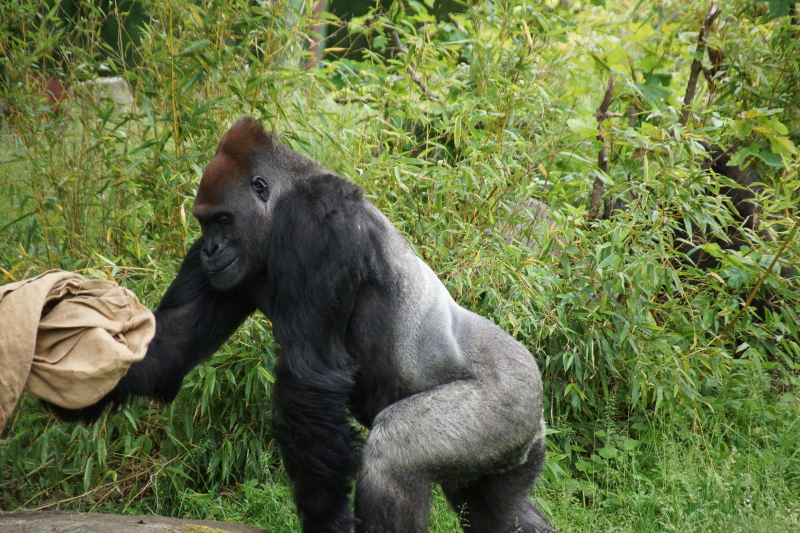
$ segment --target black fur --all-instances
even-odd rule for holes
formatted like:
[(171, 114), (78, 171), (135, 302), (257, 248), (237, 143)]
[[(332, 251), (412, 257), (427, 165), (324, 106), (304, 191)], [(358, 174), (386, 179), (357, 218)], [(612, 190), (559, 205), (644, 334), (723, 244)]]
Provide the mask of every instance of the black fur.
[(726, 185), (720, 186), (720, 195), (729, 198), (734, 208), (733, 215), (734, 224), (728, 227), (725, 238), (714, 236), (706, 238), (695, 230), (691, 240), (684, 227), (675, 231), (676, 248), (687, 256), (689, 261), (704, 271), (719, 267), (719, 260), (698, 248), (698, 243), (710, 242), (719, 244), (722, 249), (737, 250), (748, 243), (742, 230), (757, 231), (758, 222), (762, 209), (757, 197), (763, 190), (754, 172), (748, 168), (744, 169), (729, 165), (730, 157), (726, 152), (703, 143), (709, 155), (709, 159), (705, 165), (717, 175), (726, 177), (734, 182), (736, 186)]
[(272, 433), (281, 448), (285, 467), (293, 482), (295, 500), (306, 531), (350, 531), (349, 496), (358, 461), (355, 445), (357, 439), (346, 412), (357, 367), (345, 348), (345, 334), (357, 288), (366, 278), (372, 256), (364, 235), (351, 230), (352, 223), (363, 218), (360, 208), (361, 190), (332, 175), (323, 175), (304, 182), (280, 201), (267, 249), (267, 314), (273, 322), (273, 331), (284, 352), (276, 371)]

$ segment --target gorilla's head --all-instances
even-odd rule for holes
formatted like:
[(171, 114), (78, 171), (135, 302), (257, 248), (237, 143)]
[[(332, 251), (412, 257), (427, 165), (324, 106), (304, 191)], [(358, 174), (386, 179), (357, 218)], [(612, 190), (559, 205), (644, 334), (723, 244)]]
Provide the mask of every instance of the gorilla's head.
[(317, 163), (300, 155), (281, 144), (256, 121), (250, 118), (243, 118), (235, 123), (221, 139), (214, 157), (203, 173), (193, 208), (193, 214), (199, 221), (205, 242), (201, 254), (201, 265), (215, 289), (224, 291), (241, 287), (249, 280), (262, 274), (265, 268), (265, 247), (278, 200), (299, 181), (319, 173), (321, 169)]

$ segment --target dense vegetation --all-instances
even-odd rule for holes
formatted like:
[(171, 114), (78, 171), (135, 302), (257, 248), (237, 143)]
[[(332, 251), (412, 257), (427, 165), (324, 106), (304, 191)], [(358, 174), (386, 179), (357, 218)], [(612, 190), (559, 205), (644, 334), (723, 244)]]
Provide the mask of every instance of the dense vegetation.
[[(307, 68), (314, 20), (297, 2), (201, 2), (170, 0), (140, 9), (135, 2), (98, 2), (67, 15), (28, 0), (16, 0), (0, 5), (0, 102), (9, 113), (0, 130), (0, 282), (7, 283), (56, 267), (117, 280), (154, 308), (199, 229), (189, 214), (198, 179), (221, 134), (240, 115), (255, 115), (292, 147), (363, 187), (443, 280), (457, 301), (503, 326), (533, 351), (544, 373), (549, 434), (549, 464), (535, 496), (547, 515), (562, 531), (787, 531), (800, 529), (800, 294), (797, 283), (768, 272), (772, 265), (800, 263), (797, 204), (800, 191), (800, 28), (791, 22), (789, 2), (727, 1), (709, 29), (707, 53), (696, 45), (709, 5), (695, 1), (538, 3), (519, 0), (475, 2), (437, 20), (429, 3), (406, 2), (350, 20), (326, 40), (327, 51), (314, 70)], [(276, 348), (264, 316), (254, 315), (211, 362), (191, 372), (176, 403), (166, 407), (141, 401), (88, 427), (60, 423), (30, 397), (23, 398), (0, 443), (0, 510), (57, 508), (240, 520), (281, 532), (297, 530), (287, 483), (269, 433), (269, 393)], [(722, 263), (708, 273), (685, 265), (672, 245), (675, 230), (687, 226), (720, 236), (731, 219), (728, 201), (715, 194), (726, 180), (703, 169), (702, 140), (732, 148), (736, 163), (752, 165), (765, 184), (763, 234), (748, 233), (749, 246), (734, 251), (696, 242)], [(107, 99), (93, 100), (81, 82), (110, 75), (126, 78), (136, 95), (133, 107), (117, 108)], [(625, 197), (630, 208), (608, 220), (590, 216), (590, 194), (597, 179), (607, 198)], [(551, 205), (553, 227), (532, 224), (521, 205), (530, 197)], [(744, 303), (760, 281), (779, 303), (760, 317)], [(70, 95), (56, 110), (40, 87), (49, 76), (63, 81)], [(457, 531), (453, 514), (438, 497), (433, 531)], [(704, 66), (693, 101), (683, 102), (695, 58)], [(613, 72), (615, 81), (599, 141), (597, 111)], [(598, 152), (605, 145), (609, 167), (598, 165)], [(369, 47), (344, 53), (352, 41)]]

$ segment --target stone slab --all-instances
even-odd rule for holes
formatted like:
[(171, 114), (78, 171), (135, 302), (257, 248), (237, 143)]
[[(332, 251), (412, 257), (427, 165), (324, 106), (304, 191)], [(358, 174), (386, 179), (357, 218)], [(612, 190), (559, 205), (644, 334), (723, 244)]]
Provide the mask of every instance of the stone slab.
[(269, 533), (266, 529), (242, 524), (212, 521), (175, 519), (153, 515), (132, 516), (97, 513), (86, 513), (62, 511), (25, 511), (12, 513), (0, 513), (0, 532), (5, 533)]

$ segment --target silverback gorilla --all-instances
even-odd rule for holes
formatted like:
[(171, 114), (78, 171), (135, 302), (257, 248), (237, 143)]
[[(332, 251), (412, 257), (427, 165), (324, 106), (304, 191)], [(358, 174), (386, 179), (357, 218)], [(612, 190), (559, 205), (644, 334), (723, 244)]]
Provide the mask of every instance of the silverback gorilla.
[[(276, 141), (258, 122), (245, 117), (222, 137), (215, 155), (203, 175), (192, 212), (201, 224), (202, 236), (191, 248), (156, 311), (157, 333), (146, 354), (100, 403), (80, 411), (55, 410), (64, 418), (88, 420), (99, 415), (107, 404), (118, 404), (133, 395), (172, 401), (188, 371), (218, 348), (257, 307), (268, 317), (283, 351), (275, 368), (272, 433), (279, 446), (305, 533), (372, 532), (418, 533), (427, 531), (431, 483), (437, 483), (471, 532), (555, 531), (526, 495), (542, 469), (545, 453), (541, 376), (534, 360), (525, 347), (488, 320), (457, 305), (431, 269), (417, 257), (396, 228), (363, 196), (360, 189)], [(364, 442), (349, 420), (351, 416), (371, 430)], [(356, 482), (354, 516), (348, 500), (354, 478)]]

